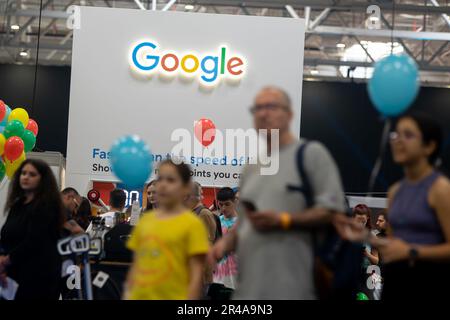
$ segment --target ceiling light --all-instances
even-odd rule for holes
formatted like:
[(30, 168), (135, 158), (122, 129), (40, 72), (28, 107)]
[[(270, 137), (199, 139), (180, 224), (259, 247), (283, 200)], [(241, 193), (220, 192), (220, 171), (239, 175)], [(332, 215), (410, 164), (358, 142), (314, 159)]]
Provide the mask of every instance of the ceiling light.
[(319, 74), (319, 71), (317, 70), (311, 70), (311, 73), (310, 71), (311, 75), (315, 75)]
[(339, 43), (335, 45), (337, 46), (335, 47), (340, 48), (344, 48), (347, 46), (343, 43)]
[(188, 4), (186, 5), (185, 6), (185, 10), (187, 11), (194, 10), (194, 5)]
[(28, 52), (25, 50), (21, 50), (23, 51), (20, 51), (19, 55), (22, 57), (27, 57), (28, 56)]
[(12, 24), (10, 28), (12, 29), (10, 30), (19, 30), (20, 28), (20, 26), (15, 24), (13, 26)]

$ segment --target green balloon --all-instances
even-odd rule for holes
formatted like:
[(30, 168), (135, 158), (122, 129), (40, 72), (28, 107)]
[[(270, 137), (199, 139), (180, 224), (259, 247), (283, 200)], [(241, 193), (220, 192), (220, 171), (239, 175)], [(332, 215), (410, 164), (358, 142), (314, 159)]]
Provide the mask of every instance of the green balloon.
[(362, 292), (359, 292), (357, 295), (356, 301), (357, 300), (369, 300), (368, 296)]
[(34, 147), (36, 142), (36, 138), (33, 133), (33, 132), (29, 130), (25, 130), (22, 136), (21, 137), (24, 143), (24, 149), (25, 153), (31, 151)]
[(4, 162), (0, 160), (0, 182), (2, 181), (4, 177), (6, 172), (6, 168)]
[(11, 120), (13, 121), (9, 121), (5, 127), (4, 131), (4, 135), (6, 139), (11, 138), (9, 137), (16, 136), (21, 137), (23, 134), (25, 129), (22, 123), (18, 120)]

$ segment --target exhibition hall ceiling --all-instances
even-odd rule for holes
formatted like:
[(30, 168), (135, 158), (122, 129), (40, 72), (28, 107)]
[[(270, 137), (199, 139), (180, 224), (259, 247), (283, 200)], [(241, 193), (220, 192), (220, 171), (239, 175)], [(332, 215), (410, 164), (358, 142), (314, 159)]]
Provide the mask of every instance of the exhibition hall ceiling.
[(308, 80), (336, 80), (347, 81), (364, 80), (371, 76), (373, 62), (392, 52), (406, 52), (415, 59), (421, 70), (421, 80), (424, 85), (450, 86), (450, 0), (350, 0), (248, 0), (244, 1), (230, 0), (81, 0), (42, 0), (41, 23), (39, 32), (40, 0), (0, 0), (0, 63), (34, 64), (36, 60), (38, 37), (39, 33), (39, 64), (46, 65), (71, 65), (72, 30), (67, 27), (68, 9), (71, 5), (125, 8), (141, 10), (159, 10), (189, 12), (193, 14), (203, 13), (283, 17), (287, 19), (306, 18), (307, 30), (305, 45), (305, 67), (304, 78)]

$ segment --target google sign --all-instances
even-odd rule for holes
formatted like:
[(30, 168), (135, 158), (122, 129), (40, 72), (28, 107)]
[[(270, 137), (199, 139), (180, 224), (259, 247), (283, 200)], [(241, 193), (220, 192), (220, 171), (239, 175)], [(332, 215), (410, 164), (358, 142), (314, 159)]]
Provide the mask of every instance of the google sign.
[(156, 43), (152, 41), (141, 41), (132, 47), (130, 58), (130, 65), (133, 70), (145, 75), (150, 75), (156, 72), (160, 72), (167, 75), (173, 75), (179, 73), (186, 76), (193, 76), (198, 75), (201, 82), (206, 85), (215, 85), (221, 77), (238, 80), (243, 76), (246, 64), (244, 59), (236, 55), (229, 55), (227, 46), (221, 46), (216, 54), (199, 54), (192, 52), (181, 54), (171, 51), (160, 52)]

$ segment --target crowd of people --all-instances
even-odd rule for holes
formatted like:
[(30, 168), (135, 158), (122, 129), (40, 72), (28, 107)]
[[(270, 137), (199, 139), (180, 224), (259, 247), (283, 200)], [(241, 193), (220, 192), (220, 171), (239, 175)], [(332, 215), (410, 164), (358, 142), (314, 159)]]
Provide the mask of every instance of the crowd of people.
[[(143, 212), (126, 245), (134, 255), (124, 287), (123, 299), (211, 299), (218, 298), (251, 299), (320, 299), (318, 292), (318, 275), (321, 246), (320, 236), (333, 234), (341, 251), (358, 258), (351, 267), (359, 271), (357, 284), (341, 281), (339, 285), (353, 286), (351, 292), (370, 299), (393, 300), (399, 297), (415, 300), (429, 297), (430, 291), (435, 296), (443, 296), (450, 279), (448, 272), (450, 253), (450, 180), (434, 167), (442, 145), (442, 131), (434, 120), (425, 115), (413, 113), (400, 116), (389, 139), (394, 162), (403, 168), (404, 178), (388, 189), (386, 210), (375, 213), (365, 204), (355, 205), (349, 212), (338, 168), (331, 155), (322, 143), (296, 138), (290, 129), (293, 112), (289, 96), (282, 89), (267, 86), (256, 95), (251, 111), (256, 129), (279, 130), (279, 151), (272, 150), (273, 143), (268, 137), (267, 148), (278, 156), (280, 164), (278, 172), (273, 175), (260, 175), (261, 164), (249, 165), (243, 170), (239, 189), (223, 188), (216, 193), (215, 206), (209, 208), (203, 204), (202, 186), (192, 180), (191, 170), (188, 165), (167, 160), (160, 163), (157, 178), (144, 187), (147, 200)], [(56, 248), (57, 242), (61, 237), (92, 231), (90, 202), (71, 187), (59, 192), (55, 179), (48, 165), (38, 160), (25, 160), (12, 179), (5, 211), (7, 219), (1, 231), (0, 246), (0, 284), (5, 285), (7, 277), (13, 278), (19, 285), (15, 299), (58, 299), (61, 292), (61, 259)], [(123, 190), (117, 189), (110, 194), (110, 210), (100, 216), (108, 228), (130, 221), (124, 213), (126, 196)], [(339, 268), (328, 265), (330, 290), (337, 289), (337, 279), (344, 279)]]

